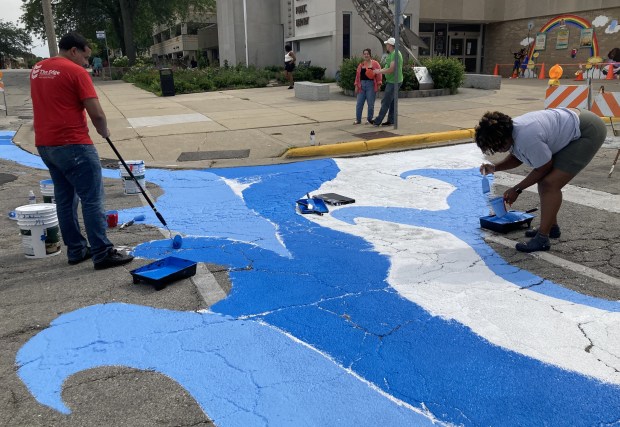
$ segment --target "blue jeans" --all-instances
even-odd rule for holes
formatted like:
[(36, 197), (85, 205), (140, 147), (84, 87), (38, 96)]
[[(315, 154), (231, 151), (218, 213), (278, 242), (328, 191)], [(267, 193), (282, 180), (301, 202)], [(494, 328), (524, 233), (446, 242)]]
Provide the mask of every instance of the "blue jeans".
[(78, 201), (82, 203), (82, 213), (88, 241), (90, 245), (93, 262), (96, 263), (102, 260), (113, 246), (106, 236), (106, 224), (104, 206), (104, 195), (102, 174), (100, 160), (94, 145), (79, 145), (71, 144), (63, 146), (41, 146), (37, 148), (41, 158), (48, 168), (53, 181), (58, 220), (64, 243), (67, 247), (67, 255), (69, 260), (80, 260), (85, 254), (87, 242), (81, 233), (77, 211)]
[(374, 88), (374, 80), (361, 80), (361, 91), (357, 94), (356, 113), (356, 121), (361, 122), (362, 113), (363, 111), (364, 104), (366, 101), (368, 105), (367, 112), (367, 120), (372, 121), (374, 113), (374, 106), (376, 95)]
[[(381, 124), (386, 113), (388, 114), (387, 122), (394, 123), (394, 83), (386, 83), (384, 94), (381, 104), (380, 112), (375, 119), (375, 124)], [(399, 87), (400, 87), (401, 83), (398, 83)]]

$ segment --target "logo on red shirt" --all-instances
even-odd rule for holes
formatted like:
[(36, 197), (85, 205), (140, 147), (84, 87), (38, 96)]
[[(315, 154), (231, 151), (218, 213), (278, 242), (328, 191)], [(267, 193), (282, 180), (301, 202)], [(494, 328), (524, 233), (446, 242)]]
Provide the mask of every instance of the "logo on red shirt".
[(31, 79), (35, 79), (39, 77), (44, 78), (53, 78), (61, 74), (61, 72), (56, 70), (45, 70), (41, 69), (43, 65), (35, 65), (33, 68), (31, 75)]

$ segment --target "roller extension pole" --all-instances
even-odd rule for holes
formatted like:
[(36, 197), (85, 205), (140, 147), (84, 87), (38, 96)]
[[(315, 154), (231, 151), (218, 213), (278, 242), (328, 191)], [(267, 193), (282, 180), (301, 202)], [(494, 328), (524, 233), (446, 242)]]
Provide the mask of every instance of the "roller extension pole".
[(162, 215), (158, 211), (152, 202), (139, 182), (135, 177), (131, 170), (126, 163), (116, 148), (108, 137), (105, 138), (126, 170), (130, 176), (134, 181), (142, 194), (150, 206), (157, 217), (163, 225), (167, 228), (167, 224), (165, 220)]

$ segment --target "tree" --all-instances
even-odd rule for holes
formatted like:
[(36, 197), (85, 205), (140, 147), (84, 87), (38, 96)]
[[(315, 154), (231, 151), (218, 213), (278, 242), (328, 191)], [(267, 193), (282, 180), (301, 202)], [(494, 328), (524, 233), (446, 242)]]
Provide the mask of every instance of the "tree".
[(0, 19), (0, 56), (2, 60), (2, 64), (0, 64), (2, 68), (5, 66), (4, 62), (7, 57), (23, 56), (29, 53), (32, 40), (28, 32), (24, 29), (19, 28), (10, 22), (5, 22)]
[[(119, 46), (128, 57), (131, 65), (135, 62), (136, 48), (148, 48), (141, 43), (150, 43), (154, 25), (170, 23), (177, 17), (183, 20), (189, 16), (190, 12), (203, 13), (215, 11), (215, 0), (56, 0), (53, 4), (57, 34), (64, 34), (72, 30), (78, 31), (86, 37), (92, 37), (97, 30), (106, 30), (109, 36), (108, 41), (111, 46)], [(27, 29), (44, 38), (43, 19), (41, 0), (23, 0), (22, 9), (24, 13), (22, 19)]]

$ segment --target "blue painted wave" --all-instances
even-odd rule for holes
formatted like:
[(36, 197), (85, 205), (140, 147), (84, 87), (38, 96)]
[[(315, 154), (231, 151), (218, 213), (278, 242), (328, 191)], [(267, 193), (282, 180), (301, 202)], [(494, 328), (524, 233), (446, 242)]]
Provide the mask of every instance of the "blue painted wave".
[[(285, 165), (207, 171), (210, 178), (201, 180), (202, 191), (210, 197), (199, 198), (202, 211), (188, 219), (183, 207), (175, 214), (172, 205), (184, 207), (195, 198), (198, 187), (172, 184), (176, 175), (192, 181), (197, 175), (150, 171), (170, 198), (161, 210), (171, 224), (191, 230), (206, 217), (214, 215), (212, 238), (196, 237), (185, 240), (180, 255), (189, 259), (229, 265), (233, 288), (229, 297), (211, 308), (222, 316), (236, 318), (249, 316), (275, 326), (318, 349), (390, 394), (416, 407), (427, 408), (440, 420), (463, 425), (592, 425), (612, 423), (620, 418), (620, 388), (531, 359), (492, 345), (462, 325), (435, 317), (399, 295), (387, 283), (388, 259), (372, 250), (371, 245), (363, 239), (321, 227), (294, 212), (293, 201), (335, 177), (339, 170), (332, 160), (321, 160)], [(353, 206), (334, 212), (335, 216), (344, 221), (365, 217), (427, 227), (450, 232), (470, 244), (483, 258), (494, 272), (522, 287), (542, 279), (508, 265), (480, 239), (477, 221), (482, 212), (470, 206), (479, 206), (479, 175), (471, 169), (456, 171), (419, 170), (403, 174), (403, 179), (412, 174), (428, 176), (452, 183), (457, 189), (448, 199), (450, 210), (432, 212)], [(616, 312), (618, 304), (582, 296), (547, 282), (541, 288), (550, 295)], [(255, 183), (244, 191), (245, 206), (210, 202), (224, 200), (231, 190), (217, 184), (216, 175), (224, 178)], [(253, 237), (247, 226), (258, 217), (275, 227), (279, 236), (275, 241)], [(169, 240), (140, 245), (136, 250), (137, 255), (154, 258), (172, 253)], [(195, 396), (197, 384), (184, 377), (177, 380)], [(20, 355), (19, 363), (37, 360), (30, 347)], [(46, 381), (34, 374), (25, 381), (33, 391), (37, 381)], [(48, 390), (33, 393), (42, 401), (51, 400)], [(164, 365), (157, 370), (173, 377), (173, 367)], [(117, 335), (120, 346), (129, 337), (120, 330)], [(231, 238), (231, 231), (241, 231), (242, 239)], [(270, 233), (274, 229), (264, 228), (256, 236)]]

